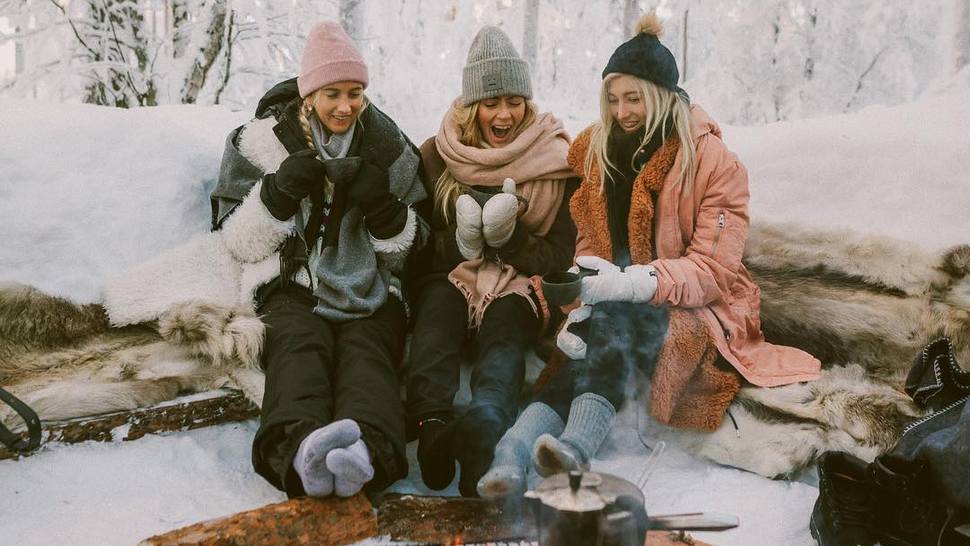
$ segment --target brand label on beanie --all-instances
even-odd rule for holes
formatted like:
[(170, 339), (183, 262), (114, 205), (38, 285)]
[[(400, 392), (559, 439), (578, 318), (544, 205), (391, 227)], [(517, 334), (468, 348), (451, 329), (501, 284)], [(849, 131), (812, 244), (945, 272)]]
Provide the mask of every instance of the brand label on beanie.
[(482, 75), (482, 84), (484, 92), (499, 91), (504, 89), (501, 73), (491, 73)]

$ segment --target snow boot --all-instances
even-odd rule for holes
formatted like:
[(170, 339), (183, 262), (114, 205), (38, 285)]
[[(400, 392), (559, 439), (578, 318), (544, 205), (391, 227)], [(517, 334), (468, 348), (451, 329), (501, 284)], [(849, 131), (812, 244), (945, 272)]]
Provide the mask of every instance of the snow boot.
[(939, 493), (934, 491), (934, 487), (925, 465), (918, 461), (913, 462), (891, 454), (878, 456), (869, 467), (873, 484), (873, 496), (875, 500), (874, 524), (878, 537), (885, 546), (947, 546), (951, 544), (967, 544), (967, 542), (953, 542), (943, 539), (945, 535), (952, 535), (946, 530), (951, 518), (947, 508)]
[(429, 418), (420, 421), (418, 425), (418, 442), (417, 457), (423, 482), (431, 489), (438, 491), (446, 488), (453, 481), (455, 474), (455, 457), (453, 448), (454, 424), (438, 418)]
[(509, 418), (504, 410), (493, 405), (483, 405), (472, 408), (461, 417), (457, 424), (454, 441), (454, 451), (460, 467), (459, 491), (463, 497), (478, 497), (477, 484), (490, 467), (497, 443), (509, 426)]
[(811, 516), (809, 528), (812, 535), (820, 546), (873, 546), (876, 542), (872, 522), (871, 478), (866, 463), (851, 454), (839, 452), (825, 452), (819, 458), (817, 464), (819, 476), (819, 496), (815, 503)]

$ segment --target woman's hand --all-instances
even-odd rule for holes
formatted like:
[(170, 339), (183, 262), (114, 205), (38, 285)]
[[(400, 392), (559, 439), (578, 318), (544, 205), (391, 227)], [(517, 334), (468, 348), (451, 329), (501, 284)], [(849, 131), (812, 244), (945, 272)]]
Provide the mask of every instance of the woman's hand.
[(516, 184), (514, 180), (507, 177), (503, 183), (503, 191), (487, 200), (482, 210), (482, 232), (486, 244), (493, 248), (502, 248), (512, 236), (515, 228), (518, 209), (518, 199), (516, 195)]
[(355, 178), (349, 185), (347, 192), (347, 200), (350, 205), (359, 207), (363, 213), (368, 230), (376, 239), (387, 239), (396, 235), (404, 228), (407, 218), (406, 205), (398, 200), (389, 190), (389, 178), (387, 172), (374, 164), (365, 161), (361, 165)]
[(619, 267), (604, 259), (594, 256), (579, 256), (575, 262), (581, 267), (598, 270), (597, 274), (583, 277), (580, 298), (584, 303), (592, 305), (604, 301), (624, 301), (638, 303), (648, 302), (652, 299), (657, 287), (656, 271), (652, 265), (632, 265), (627, 267), (625, 271), (621, 271)]
[(293, 216), (298, 209), (300, 201), (310, 193), (314, 186), (322, 184), (326, 177), (326, 170), (323, 163), (316, 159), (316, 152), (312, 150), (304, 150), (292, 154), (283, 160), (275, 174), (266, 175), (260, 194), (260, 198), (274, 217), (280, 220), (285, 220)]

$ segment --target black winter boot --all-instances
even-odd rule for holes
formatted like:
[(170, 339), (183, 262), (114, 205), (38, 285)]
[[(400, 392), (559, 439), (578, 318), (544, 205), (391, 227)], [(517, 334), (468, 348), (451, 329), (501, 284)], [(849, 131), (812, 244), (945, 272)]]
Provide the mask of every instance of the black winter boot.
[(455, 457), (453, 449), (454, 423), (447, 423), (444, 419), (430, 418), (419, 421), (418, 426), (418, 442), (417, 457), (423, 481), (427, 487), (435, 491), (444, 489), (451, 483), (455, 475)]
[(817, 464), (819, 472), (819, 496), (815, 504), (810, 521), (810, 531), (820, 546), (872, 546), (876, 542), (871, 524), (872, 514), (871, 482), (866, 463), (850, 454), (839, 452), (825, 452), (819, 458)]
[(943, 540), (950, 518), (948, 511), (938, 492), (934, 494), (932, 482), (926, 471), (925, 465), (919, 462), (912, 462), (891, 454), (878, 456), (870, 467), (874, 487), (873, 494), (875, 499), (874, 524), (878, 536), (885, 546), (940, 546), (962, 543)]
[(461, 417), (457, 425), (454, 440), (454, 451), (461, 468), (459, 491), (463, 497), (478, 497), (477, 485), (482, 476), (487, 472), (493, 459), (496, 445), (511, 423), (504, 410), (492, 405), (483, 405), (471, 409)]

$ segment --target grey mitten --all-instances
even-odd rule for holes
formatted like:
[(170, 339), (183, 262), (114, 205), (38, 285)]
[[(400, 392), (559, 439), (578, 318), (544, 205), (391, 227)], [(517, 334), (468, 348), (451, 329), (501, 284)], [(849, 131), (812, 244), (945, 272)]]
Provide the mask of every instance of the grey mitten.
[(492, 197), (487, 201), (482, 209), (482, 231), (486, 244), (493, 248), (500, 248), (506, 244), (512, 236), (516, 223), (518, 208), (518, 199), (516, 195), (516, 182), (510, 178), (506, 178), (503, 183), (503, 192)]
[(471, 195), (464, 194), (458, 197), (455, 204), (457, 229), (456, 230), (456, 240), (459, 251), (466, 260), (473, 260), (481, 257), (484, 244), (482, 229), (482, 209)]

